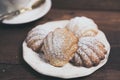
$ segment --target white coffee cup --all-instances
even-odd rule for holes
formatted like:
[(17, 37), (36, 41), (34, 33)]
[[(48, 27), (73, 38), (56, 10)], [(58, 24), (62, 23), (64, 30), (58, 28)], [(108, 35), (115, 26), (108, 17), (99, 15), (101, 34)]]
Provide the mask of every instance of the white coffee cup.
[(7, 12), (10, 12), (24, 7), (28, 5), (30, 1), (31, 3), (31, 0), (0, 0), (0, 14)]

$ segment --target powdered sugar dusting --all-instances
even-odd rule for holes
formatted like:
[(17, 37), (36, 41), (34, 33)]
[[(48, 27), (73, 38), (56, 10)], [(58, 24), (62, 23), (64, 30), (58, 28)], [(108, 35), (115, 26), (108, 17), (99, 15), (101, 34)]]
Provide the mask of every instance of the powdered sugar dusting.
[(98, 30), (98, 28), (94, 21), (92, 19), (85, 17), (76, 17), (72, 19), (71, 19), (69, 23), (68, 23), (66, 27), (71, 31), (77, 36), (79, 37), (85, 32), (89, 30)]
[[(23, 42), (23, 57), (26, 62), (34, 69), (38, 72), (43, 74), (56, 77), (65, 78), (74, 78), (79, 77), (86, 76), (91, 74), (101, 67), (107, 62), (110, 50), (110, 46), (103, 32), (99, 31), (98, 35), (95, 37), (104, 44), (107, 51), (107, 53), (105, 59), (101, 62), (100, 63), (98, 66), (90, 68), (80, 67), (76, 67), (70, 64), (69, 63), (64, 66), (60, 68), (61, 67), (57, 67), (51, 66), (52, 65), (46, 63), (40, 58), (38, 54), (37, 54), (29, 48), (27, 47), (26, 42)], [(59, 21), (55, 22), (51, 22), (43, 25), (46, 26), (64, 26), (69, 23), (67, 22), (69, 21), (65, 22), (67, 21), (60, 22), (62, 21)]]
[[(53, 31), (57, 28), (61, 28), (65, 27), (65, 24), (66, 25), (68, 21), (66, 20), (64, 21), (60, 21), (60, 23), (59, 24), (63, 23), (62, 24), (64, 25), (56, 25), (57, 24), (53, 25), (54, 24), (48, 25), (50, 23), (47, 23), (43, 25), (38, 25), (38, 26), (34, 28), (30, 31), (29, 32), (26, 39), (27, 44), (29, 44), (29, 47), (33, 49), (33, 50), (37, 51), (36, 50), (43, 45), (41, 45), (43, 42), (43, 40), (48, 34), (49, 33)], [(39, 47), (35, 47), (34, 49), (33, 48), (32, 46), (37, 46), (35, 45), (39, 45)], [(35, 41), (37, 41), (40, 40), (40, 42), (39, 43)], [(29, 43), (34, 43), (32, 45), (30, 44)], [(47, 25), (47, 26), (46, 27), (46, 25)], [(35, 42), (33, 42), (33, 41), (34, 41)]]
[[(39, 25), (34, 28), (31, 31), (29, 31), (28, 36), (29, 37), (32, 36), (34, 34), (38, 33), (38, 34), (40, 34), (40, 36), (42, 36), (42, 38), (45, 38), (48, 35), (49, 32), (54, 31), (56, 28), (64, 28), (65, 26), (69, 22), (66, 19), (65, 22), (63, 21), (60, 22), (60, 23), (63, 23), (63, 25), (61, 26), (61, 25), (56, 25), (56, 24), (52, 26), (52, 25), (47, 25), (47, 24), (49, 24), (49, 23), (47, 23), (43, 25)], [(47, 25), (47, 26), (46, 25)]]

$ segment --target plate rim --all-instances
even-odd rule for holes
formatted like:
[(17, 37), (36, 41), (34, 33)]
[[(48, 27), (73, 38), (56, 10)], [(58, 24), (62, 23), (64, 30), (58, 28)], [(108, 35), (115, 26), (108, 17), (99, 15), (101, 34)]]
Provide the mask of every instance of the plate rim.
[[(99, 63), (100, 66), (96, 69), (92, 71), (93, 70), (89, 70), (92, 72), (90, 72), (85, 75), (79, 76), (81, 75), (68, 76), (64, 75), (66, 74), (60, 75), (59, 75), (55, 74), (57, 75), (47, 74), (43, 72), (38, 71), (33, 65), (32, 66), (30, 62), (29, 64), (29, 62), (26, 56), (25, 57), (24, 49), (26, 42), (24, 41), (22, 45), (23, 47), (23, 57), (24, 59), (28, 64), (29, 65), (36, 71), (39, 73), (50, 76), (62, 78), (67, 79), (80, 77), (87, 76), (93, 73), (104, 65), (105, 65), (108, 60), (108, 59), (110, 52), (110, 45), (105, 35), (101, 30), (100, 33), (101, 31), (104, 35), (106, 43), (107, 41), (108, 51), (107, 49), (108, 52), (106, 56), (106, 59), (103, 60), (103, 64), (100, 65)], [(62, 20), (59, 21), (54, 21), (48, 22), (44, 24), (41, 24), (43, 25), (48, 24), (51, 23), (49, 24), (54, 23), (52, 24), (56, 23), (59, 23), (61, 21), (65, 22)], [(97, 67), (96, 65), (94, 68)], [(38, 26), (39, 26), (39, 25), (38, 24)], [(36, 25), (36, 27), (37, 27), (37, 26)], [(27, 46), (26, 45), (26, 47), (27, 47)], [(29, 47), (29, 49), (30, 49), (30, 48)], [(32, 50), (32, 49), (31, 48), (31, 50)], [(37, 54), (37, 53), (36, 52), (36, 54)], [(66, 65), (67, 65), (67, 64), (66, 63)], [(76, 66), (75, 65), (75, 67), (76, 67)], [(90, 68), (89, 67), (89, 69), (90, 69)], [(40, 26), (41, 26), (41, 25), (40, 25)]]

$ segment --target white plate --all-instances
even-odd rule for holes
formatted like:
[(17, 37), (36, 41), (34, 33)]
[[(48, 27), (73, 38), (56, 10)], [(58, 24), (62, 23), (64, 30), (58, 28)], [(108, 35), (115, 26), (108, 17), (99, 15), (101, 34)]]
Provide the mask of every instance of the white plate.
[(3, 23), (8, 24), (18, 24), (27, 23), (38, 19), (42, 17), (46, 14), (48, 14), (46, 13), (50, 10), (51, 6), (51, 0), (46, 0), (46, 2), (44, 4), (37, 8), (30, 11), (28, 11), (24, 13), (14, 17), (15, 18), (13, 18), (9, 20), (5, 19), (4, 21), (3, 19)]
[[(33, 69), (42, 74), (61, 78), (67, 78), (65, 79), (72, 78), (81, 77), (86, 76), (91, 74), (97, 70), (101, 67), (107, 62), (110, 50), (110, 46), (103, 32), (101, 31), (99, 31), (98, 35), (95, 37), (99, 39), (104, 44), (107, 51), (107, 55), (106, 55), (104, 60), (102, 60), (100, 64), (97, 66), (89, 68), (82, 67), (78, 67), (74, 66), (69, 63), (62, 67), (55, 67), (51, 65), (50, 64), (45, 62), (41, 59), (39, 55), (29, 48), (27, 46), (25, 40), (23, 43), (23, 57), (24, 59)], [(54, 27), (59, 26), (63, 26), (63, 27), (69, 22), (67, 21), (55, 21), (53, 22), (49, 22), (45, 24), (37, 26), (38, 27), (45, 27), (56, 26)]]

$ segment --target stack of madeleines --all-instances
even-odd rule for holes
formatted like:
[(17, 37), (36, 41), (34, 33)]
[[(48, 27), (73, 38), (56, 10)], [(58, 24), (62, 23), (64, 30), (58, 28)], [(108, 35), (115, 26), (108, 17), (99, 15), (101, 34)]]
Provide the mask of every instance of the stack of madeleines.
[(94, 21), (88, 18), (84, 17), (76, 17), (70, 20), (69, 21), (65, 27), (60, 27), (54, 26), (49, 28), (39, 27), (33, 28), (28, 34), (26, 40), (27, 46), (33, 50), (34, 51), (38, 53), (44, 52), (43, 53), (44, 57), (44, 61), (47, 62), (56, 67), (61, 67), (68, 63), (70, 63), (74, 65), (75, 66), (83, 66), (88, 68), (93, 66), (97, 66), (104, 58), (105, 60), (105, 56), (107, 52), (106, 48), (105, 50), (105, 45), (96, 38), (96, 37), (98, 34), (99, 30), (97, 26), (94, 22)]

